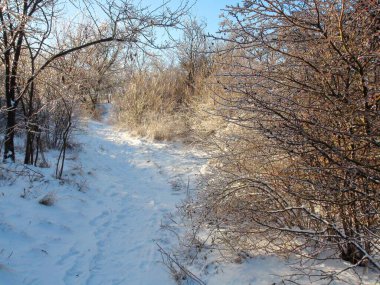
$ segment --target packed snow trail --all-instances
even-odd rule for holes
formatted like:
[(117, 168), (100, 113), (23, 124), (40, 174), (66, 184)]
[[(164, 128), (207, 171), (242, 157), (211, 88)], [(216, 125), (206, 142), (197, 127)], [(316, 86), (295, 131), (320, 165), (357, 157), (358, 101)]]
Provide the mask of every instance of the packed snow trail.
[[(77, 181), (72, 183), (67, 182), (59, 184), (55, 179), (30, 182), (30, 185), (17, 180), (13, 183), (0, 188), (3, 194), (0, 207), (0, 284), (37, 284), (41, 285), (82, 284), (170, 285), (175, 283), (161, 262), (161, 257), (157, 249), (156, 240), (163, 244), (171, 242), (171, 236), (160, 229), (161, 221), (166, 214), (175, 210), (175, 206), (183, 196), (178, 186), (194, 180), (202, 162), (192, 151), (175, 144), (154, 143), (132, 138), (125, 133), (116, 130), (105, 123), (89, 121), (85, 133), (78, 134), (78, 139), (82, 146), (74, 161), (67, 160), (66, 180)], [(52, 191), (56, 194), (56, 202), (51, 208), (36, 203), (40, 196)], [(19, 197), (24, 187), (29, 187), (30, 199), (23, 199)]]

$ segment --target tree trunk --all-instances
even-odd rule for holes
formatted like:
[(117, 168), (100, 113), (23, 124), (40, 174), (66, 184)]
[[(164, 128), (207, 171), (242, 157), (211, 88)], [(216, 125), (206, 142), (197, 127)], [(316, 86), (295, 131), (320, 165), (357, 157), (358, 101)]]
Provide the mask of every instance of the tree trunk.
[(5, 161), (10, 158), (14, 163), (15, 159), (14, 138), (15, 129), (16, 125), (16, 108), (12, 106), (13, 107), (8, 107), (9, 109), (7, 112), (7, 125), (4, 144), (4, 161)]
[[(35, 121), (33, 112), (34, 112), (33, 106), (34, 94), (34, 82), (32, 82), (30, 87), (28, 105), (28, 110), (26, 110), (26, 116), (27, 132), (27, 136), (25, 150), (25, 154), (24, 163), (27, 164), (33, 164), (34, 151), (34, 142), (35, 134), (38, 129), (38, 128), (34, 122)], [(34, 74), (34, 59), (32, 56), (32, 74)]]
[(33, 146), (34, 140), (34, 131), (31, 126), (28, 126), (27, 133), (26, 145), (24, 163), (27, 164), (33, 164), (34, 156), (34, 144)]
[[(7, 103), (7, 125), (4, 143), (4, 161), (6, 161), (9, 157), (14, 163), (15, 159), (14, 136), (16, 125), (16, 111), (17, 107), (16, 94), (17, 83), (18, 67), (22, 47), (23, 37), (23, 27), (21, 27), (21, 32), (19, 33), (17, 41), (14, 50), (13, 62), (11, 64), (9, 51), (5, 56), (6, 73), (5, 88), (5, 92)], [(24, 3), (24, 16), (26, 13), (26, 3)]]

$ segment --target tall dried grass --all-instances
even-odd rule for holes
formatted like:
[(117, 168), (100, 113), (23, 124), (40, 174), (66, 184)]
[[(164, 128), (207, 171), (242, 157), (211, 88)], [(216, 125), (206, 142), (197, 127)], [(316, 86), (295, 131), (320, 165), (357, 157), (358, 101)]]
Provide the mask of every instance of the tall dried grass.
[(196, 83), (196, 93), (192, 94), (185, 78), (186, 76), (181, 68), (172, 67), (151, 71), (140, 71), (133, 74), (122, 94), (116, 97), (115, 101), (116, 123), (126, 128), (134, 134), (156, 140), (172, 140), (178, 138), (187, 140), (192, 138), (194, 134), (202, 125), (201, 118), (206, 116), (206, 114), (201, 115), (203, 108), (210, 103), (204, 98), (208, 97), (204, 95), (207, 90), (202, 86), (206, 83), (202, 80)]

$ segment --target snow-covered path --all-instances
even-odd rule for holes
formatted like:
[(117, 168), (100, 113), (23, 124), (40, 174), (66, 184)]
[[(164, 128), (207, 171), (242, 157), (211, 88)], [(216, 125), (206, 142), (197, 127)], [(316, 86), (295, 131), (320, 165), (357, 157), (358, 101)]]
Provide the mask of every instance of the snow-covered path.
[(95, 174), (90, 183), (90, 188), (100, 192), (96, 197), (101, 197), (94, 209), (97, 213), (89, 223), (94, 227), (94, 234), (97, 241), (95, 254), (90, 262), (92, 270), (86, 284), (169, 284), (173, 283), (161, 264), (156, 262), (160, 259), (154, 240), (161, 239), (164, 232), (160, 231), (161, 218), (167, 213), (173, 210), (178, 199), (174, 194), (174, 190), (170, 186), (170, 182), (177, 183), (182, 179), (177, 175), (187, 176), (192, 172), (194, 161), (187, 159), (182, 151), (164, 144), (153, 144), (131, 139), (126, 135), (99, 124), (91, 123), (89, 135), (85, 137), (84, 145), (89, 146), (81, 155), (81, 161), (85, 161), (92, 166), (91, 172)]
[[(69, 161), (66, 172), (76, 182), (60, 184), (53, 180), (34, 181), (27, 185), (20, 180), (11, 185), (3, 185), (0, 190), (4, 194), (0, 201), (0, 284), (89, 284), (125, 284), (130, 285), (175, 284), (162, 263), (160, 254), (157, 250), (156, 240), (163, 244), (170, 243), (170, 235), (160, 229), (161, 221), (166, 214), (175, 210), (175, 205), (185, 195), (179, 186), (195, 179), (202, 162), (191, 151), (172, 144), (159, 144), (131, 138), (127, 134), (115, 130), (106, 124), (90, 121), (85, 132), (78, 136), (82, 147), (75, 161)], [(51, 191), (55, 193), (56, 203), (51, 208), (35, 203), (43, 195)], [(18, 198), (24, 188), (29, 186), (30, 199)]]
[[(195, 152), (180, 145), (154, 143), (132, 138), (124, 132), (117, 131), (106, 123), (89, 121), (76, 136), (82, 147), (68, 153), (63, 182), (53, 178), (56, 153), (50, 151), (47, 155), (51, 168), (35, 168), (25, 169), (22, 163), (9, 165), (10, 169), (19, 171), (10, 173), (0, 167), (0, 285), (175, 285), (174, 281), (163, 264), (155, 242), (167, 248), (177, 242), (168, 232), (160, 229), (162, 219), (169, 213), (175, 211), (175, 205), (184, 197), (187, 185), (195, 182), (199, 171), (205, 162)], [(251, 284), (264, 285), (281, 283), (281, 278), (275, 274), (294, 274), (286, 260), (271, 256), (257, 256), (242, 263), (225, 262), (217, 251), (211, 252), (206, 251), (198, 256), (203, 262), (193, 263), (190, 269), (209, 284), (223, 284), (234, 285)], [(342, 270), (351, 264), (334, 261), (319, 264), (321, 270)], [(346, 270), (340, 277), (349, 281), (333, 284), (359, 284), (356, 274)], [(379, 277), (376, 273), (361, 276), (363, 284), (378, 284)], [(47, 207), (37, 202), (47, 194), (53, 195), (55, 202), (53, 206)], [(310, 279), (299, 279), (299, 284), (310, 284)], [(326, 284), (325, 279), (315, 284)]]

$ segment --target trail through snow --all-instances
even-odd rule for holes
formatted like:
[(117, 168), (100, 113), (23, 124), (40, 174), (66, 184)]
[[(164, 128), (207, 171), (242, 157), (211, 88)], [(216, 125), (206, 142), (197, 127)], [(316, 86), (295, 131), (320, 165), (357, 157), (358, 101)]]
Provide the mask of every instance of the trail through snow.
[[(83, 148), (76, 154), (76, 160), (68, 160), (65, 183), (60, 183), (51, 178), (52, 168), (45, 170), (48, 178), (26, 181), (18, 179), (12, 183), (3, 182), (0, 189), (0, 271), (0, 284), (37, 284), (41, 285), (78, 284), (126, 284), (131, 285), (176, 284), (161, 262), (161, 257), (157, 249), (156, 240), (163, 244), (170, 244), (172, 236), (160, 229), (161, 221), (165, 215), (175, 210), (175, 206), (184, 196), (184, 190), (181, 186), (194, 181), (203, 162), (199, 158), (196, 153), (179, 145), (160, 143), (154, 143), (132, 138), (126, 133), (118, 131), (105, 123), (89, 121), (86, 129), (77, 136)], [(39, 198), (49, 192), (53, 192), (57, 202), (50, 208), (37, 203)], [(19, 198), (21, 193), (25, 193), (26, 199)]]
[[(87, 121), (76, 137), (82, 147), (70, 151), (66, 161), (63, 181), (53, 178), (57, 152), (52, 151), (46, 154), (51, 168), (25, 168), (22, 162), (0, 167), (0, 285), (176, 285), (162, 262), (155, 242), (168, 249), (178, 242), (168, 231), (161, 230), (161, 222), (167, 214), (175, 212), (175, 205), (184, 197), (188, 185), (194, 188), (199, 173), (205, 164), (198, 152), (179, 144), (154, 143), (130, 137), (127, 133), (115, 129), (108, 124), (109, 104), (104, 110), (105, 122)], [(245, 284), (265, 285), (281, 283), (281, 278), (275, 274), (289, 274), (294, 273), (286, 260), (273, 256), (256, 256), (242, 263), (228, 262), (216, 252), (207, 251), (198, 253), (199, 262), (195, 262), (188, 268), (208, 284), (240, 285)], [(340, 269), (350, 265), (335, 261), (319, 264), (321, 270)], [(366, 274), (363, 270), (362, 284), (379, 284), (379, 276), (374, 273)], [(55, 203), (49, 207), (39, 204), (39, 200), (48, 194), (54, 197)], [(346, 271), (339, 276), (345, 275), (348, 284), (359, 284), (354, 272)], [(300, 279), (299, 284), (310, 284), (310, 279)], [(326, 284), (323, 279), (318, 284)], [(338, 281), (331, 284), (344, 284)]]

